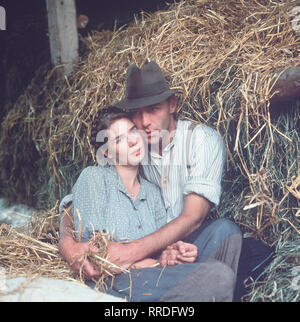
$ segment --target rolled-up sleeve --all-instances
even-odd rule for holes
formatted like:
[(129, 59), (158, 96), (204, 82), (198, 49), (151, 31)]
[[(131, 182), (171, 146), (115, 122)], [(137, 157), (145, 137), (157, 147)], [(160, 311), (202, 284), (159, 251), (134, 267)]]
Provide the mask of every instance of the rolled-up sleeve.
[(220, 202), (221, 190), (221, 184), (226, 154), (224, 144), (222, 139), (216, 130), (207, 127), (205, 130), (199, 130), (197, 126), (193, 132), (191, 140), (190, 157), (190, 172), (187, 180), (184, 186), (183, 192), (185, 196), (191, 193), (195, 193), (204, 197), (217, 206)]
[(59, 205), (59, 213), (61, 214), (63, 213), (63, 209), (66, 208), (67, 208), (68, 205), (73, 201), (73, 197), (72, 194), (69, 194), (65, 196), (61, 201)]

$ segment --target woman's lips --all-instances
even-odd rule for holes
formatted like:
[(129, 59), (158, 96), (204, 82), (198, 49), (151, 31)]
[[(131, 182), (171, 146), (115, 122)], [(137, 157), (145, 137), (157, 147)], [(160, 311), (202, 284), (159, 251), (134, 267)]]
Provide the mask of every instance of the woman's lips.
[(136, 150), (130, 153), (132, 155), (139, 156), (141, 153), (142, 152), (142, 148), (141, 147)]

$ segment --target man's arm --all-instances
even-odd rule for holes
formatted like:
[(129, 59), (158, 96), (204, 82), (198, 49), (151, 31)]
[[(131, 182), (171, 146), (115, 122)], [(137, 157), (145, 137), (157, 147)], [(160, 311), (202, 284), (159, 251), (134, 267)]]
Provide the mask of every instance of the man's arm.
[[(115, 242), (109, 242), (108, 249), (108, 260), (116, 264), (122, 268), (128, 268), (135, 263), (150, 257), (155, 253), (159, 252), (165, 249), (170, 245), (178, 241), (183, 239), (197, 229), (203, 222), (210, 210), (211, 205), (206, 199), (196, 194), (191, 193), (185, 199), (184, 209), (182, 215), (167, 224), (157, 231), (140, 239), (131, 242), (126, 244)], [(89, 251), (98, 252), (97, 248), (87, 243), (82, 243), (76, 242), (73, 238), (74, 225), (70, 207), (61, 218), (60, 227), (60, 236), (59, 247), (60, 251), (75, 271), (79, 272), (82, 267), (84, 272), (89, 278), (97, 277), (100, 273), (94, 269), (90, 262), (80, 260), (81, 255)]]
[(209, 201), (203, 197), (194, 193), (192, 193), (186, 196), (183, 213), (178, 217), (161, 228), (157, 231), (140, 239), (131, 242), (127, 244), (111, 243), (110, 242), (108, 250), (111, 261), (118, 262), (120, 266), (127, 268), (134, 263), (143, 259), (149, 257), (153, 254), (166, 249), (168, 245), (170, 245), (179, 240), (181, 240), (188, 236), (200, 226), (210, 211), (211, 205)]

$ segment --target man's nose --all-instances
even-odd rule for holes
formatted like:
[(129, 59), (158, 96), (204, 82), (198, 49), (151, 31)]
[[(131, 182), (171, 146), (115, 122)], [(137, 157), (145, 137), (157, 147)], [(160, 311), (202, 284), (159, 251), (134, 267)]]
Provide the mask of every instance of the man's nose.
[(150, 118), (147, 112), (143, 112), (142, 111), (141, 116), (142, 125), (144, 129), (148, 127), (149, 126), (151, 122), (150, 123)]

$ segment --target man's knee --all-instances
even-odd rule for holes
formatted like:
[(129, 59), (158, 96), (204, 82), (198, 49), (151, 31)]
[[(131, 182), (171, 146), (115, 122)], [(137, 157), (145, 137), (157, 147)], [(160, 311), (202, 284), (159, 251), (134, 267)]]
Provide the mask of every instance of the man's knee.
[(235, 278), (233, 270), (225, 264), (214, 259), (210, 259), (205, 262), (201, 263), (190, 273), (186, 277), (164, 294), (160, 301), (175, 302), (187, 301), (192, 302), (209, 302), (213, 301), (220, 302), (229, 302), (233, 300), (233, 295), (235, 284)]
[(227, 265), (221, 262), (215, 262), (212, 268), (212, 278), (214, 278), (216, 287), (214, 291), (215, 291), (215, 296), (216, 296), (215, 300), (218, 302), (231, 302), (233, 299), (233, 294), (235, 286), (235, 276), (233, 270)]
[(226, 236), (233, 235), (241, 235), (242, 237), (242, 233), (240, 229), (233, 221), (226, 218), (219, 218), (221, 219), (217, 219), (210, 225), (214, 225), (214, 229), (215, 233), (220, 234), (225, 234)]

